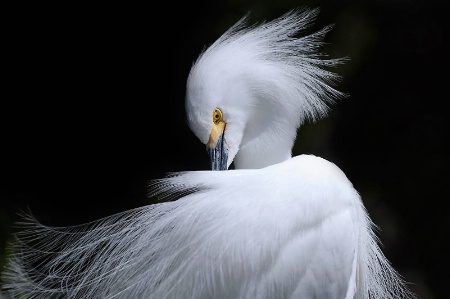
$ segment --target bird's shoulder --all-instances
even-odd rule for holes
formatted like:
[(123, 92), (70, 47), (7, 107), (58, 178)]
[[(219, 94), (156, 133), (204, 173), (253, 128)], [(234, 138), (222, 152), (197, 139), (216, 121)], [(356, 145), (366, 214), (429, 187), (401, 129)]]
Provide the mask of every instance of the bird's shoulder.
[(325, 159), (312, 155), (299, 155), (283, 162), (259, 169), (248, 169), (224, 171), (202, 171), (186, 172), (164, 180), (163, 186), (172, 189), (202, 189), (207, 193), (218, 193), (223, 192), (235, 198), (247, 196), (271, 199), (278, 201), (280, 197), (295, 200), (320, 199), (324, 201), (332, 201), (336, 204), (355, 200), (359, 197), (353, 186), (341, 169)]
[(350, 182), (343, 171), (335, 164), (323, 158), (317, 156), (304, 154), (305, 155), (296, 156), (281, 163), (267, 167), (268, 172), (278, 176), (283, 176), (285, 180), (288, 177), (301, 182), (314, 184), (318, 186), (325, 184), (333, 184), (337, 186), (339, 185), (352, 187)]

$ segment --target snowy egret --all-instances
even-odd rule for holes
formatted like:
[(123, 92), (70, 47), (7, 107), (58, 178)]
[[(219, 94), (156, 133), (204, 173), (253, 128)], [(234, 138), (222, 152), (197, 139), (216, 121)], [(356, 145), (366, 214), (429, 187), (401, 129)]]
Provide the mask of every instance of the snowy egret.
[(372, 224), (357, 192), (341, 170), (332, 163), (312, 155), (292, 156), (291, 151), (298, 127), (307, 119), (315, 120), (327, 114), (327, 104), (344, 95), (330, 86), (339, 77), (325, 68), (342, 63), (344, 59), (323, 59), (317, 50), (330, 27), (300, 38), (295, 36), (309, 26), (317, 14), (318, 10), (300, 9), (291, 11), (275, 20), (245, 28), (246, 18), (242, 19), (202, 53), (192, 67), (187, 82), (186, 109), (189, 126), (209, 152), (212, 170), (227, 170), (233, 161), (236, 169), (228, 171), (201, 171), (178, 173), (151, 183), (153, 195), (173, 200), (117, 214), (87, 225), (65, 228), (46, 227), (30, 217), (18, 235), (16, 247), (3, 276), (5, 291), (14, 298), (162, 298), (406, 298), (414, 297), (378, 247)]

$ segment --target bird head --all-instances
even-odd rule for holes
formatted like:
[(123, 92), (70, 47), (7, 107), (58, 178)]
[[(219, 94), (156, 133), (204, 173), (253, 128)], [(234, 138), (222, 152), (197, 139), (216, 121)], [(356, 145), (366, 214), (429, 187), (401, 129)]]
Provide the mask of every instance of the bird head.
[(247, 16), (241, 19), (201, 54), (192, 67), (187, 80), (186, 107), (187, 117), (190, 128), (206, 147), (210, 157), (212, 170), (226, 170), (234, 160), (236, 168), (260, 168), (283, 161), (291, 157), (291, 151), (298, 128), (305, 119), (314, 120), (326, 114), (329, 102), (343, 94), (328, 86), (339, 77), (323, 68), (341, 63), (344, 59), (325, 60), (320, 58), (316, 51), (329, 27), (324, 28), (318, 32), (299, 38), (293, 37), (309, 26), (319, 11), (304, 9), (291, 11), (281, 17), (270, 22), (246, 27)]

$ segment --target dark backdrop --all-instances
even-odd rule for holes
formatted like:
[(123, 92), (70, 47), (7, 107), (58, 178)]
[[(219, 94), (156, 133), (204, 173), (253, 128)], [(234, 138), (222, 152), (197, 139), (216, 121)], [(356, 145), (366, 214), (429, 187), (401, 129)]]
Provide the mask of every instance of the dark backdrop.
[(372, 218), (381, 228), (379, 235), (384, 245), (384, 251), (397, 270), (409, 280), (420, 298), (445, 298), (448, 293), (448, 208), (449, 124), (445, 105), (448, 99), (444, 89), (447, 83), (444, 46), (447, 7), (437, 1), (382, 1), (186, 1), (181, 5), (170, 2), (141, 6), (126, 4), (43, 6), (18, 5), (4, 10), (6, 15), (3, 40), (4, 85), (0, 107), (0, 225), (0, 254), (4, 257), (3, 248), (12, 231), (17, 211), (28, 209), (42, 222), (49, 225), (70, 225), (79, 224), (152, 202), (146, 196), (148, 181), (174, 171), (208, 169), (205, 148), (187, 128), (184, 112), (185, 83), (191, 65), (203, 48), (210, 44), (249, 10), (251, 21), (269, 20), (302, 5), (322, 8), (316, 23), (309, 33), (331, 23), (335, 26), (322, 50), (332, 58), (349, 56), (351, 61), (335, 70), (344, 77), (337, 87), (351, 96), (335, 104), (328, 117), (315, 124), (305, 124), (300, 130), (293, 154), (311, 153), (335, 162), (347, 175), (361, 195)]

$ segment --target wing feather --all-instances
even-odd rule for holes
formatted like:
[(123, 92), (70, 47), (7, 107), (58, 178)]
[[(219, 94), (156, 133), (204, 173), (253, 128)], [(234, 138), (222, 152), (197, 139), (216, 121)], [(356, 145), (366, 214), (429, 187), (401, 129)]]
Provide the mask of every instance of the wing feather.
[[(347, 180), (323, 181), (322, 188), (313, 188), (321, 174), (311, 176), (296, 169), (300, 164), (293, 161), (258, 170), (246, 170), (219, 172), (189, 172), (176, 174), (154, 184), (154, 194), (182, 194), (187, 190), (193, 192), (178, 199), (125, 212), (82, 226), (63, 228), (46, 227), (29, 216), (25, 221), (14, 248), (15, 255), (4, 276), (5, 285), (15, 297), (24, 295), (28, 298), (292, 298), (313, 298), (313, 294), (327, 294), (322, 298), (343, 298), (347, 291), (352, 269), (352, 255), (355, 251), (357, 231), (353, 229), (356, 219), (355, 192)], [(306, 287), (313, 281), (320, 281), (312, 287)], [(340, 281), (333, 284), (337, 273)]]

